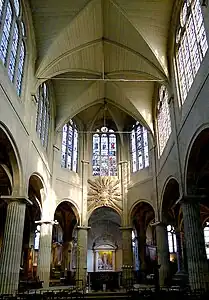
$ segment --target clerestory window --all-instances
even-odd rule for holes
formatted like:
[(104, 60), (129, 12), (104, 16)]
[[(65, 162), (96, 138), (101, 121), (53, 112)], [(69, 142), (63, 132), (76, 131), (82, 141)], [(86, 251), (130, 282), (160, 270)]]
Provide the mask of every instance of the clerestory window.
[(204, 58), (208, 48), (208, 43), (204, 23), (202, 12), (201, 4), (201, 0), (184, 0), (181, 10), (179, 20), (179, 25), (177, 29), (176, 36), (176, 59), (177, 75), (178, 79), (181, 102), (183, 104), (191, 87), (195, 77), (201, 65), (203, 58)]
[(168, 92), (165, 86), (161, 86), (160, 90), (159, 91), (159, 99), (157, 109), (157, 119), (158, 135), (159, 155), (161, 156), (166, 145), (168, 141), (169, 137), (171, 133), (171, 123), (169, 107), (168, 102)]
[(5, 67), (7, 68), (9, 78), (16, 88), (17, 93), (20, 97), (22, 89), (22, 84), (24, 72), (24, 67), (26, 52), (25, 45), (25, 41), (26, 37), (25, 28), (23, 20), (23, 15), (21, 1), (19, 0), (7, 1), (9, 0), (0, 0), (0, 59)]
[(104, 126), (103, 128), (97, 129), (95, 134), (93, 134), (93, 156), (92, 160), (93, 172), (93, 176), (117, 176), (117, 157), (116, 159), (117, 153), (117, 144), (116, 135), (112, 129), (108, 129), (108, 128)]
[(136, 122), (136, 123), (132, 128), (130, 139), (131, 145), (130, 143), (131, 155), (132, 172), (135, 172), (145, 168), (149, 166), (149, 155), (148, 150), (149, 152), (148, 145), (148, 136), (147, 129), (144, 127), (138, 122)]
[(68, 123), (63, 126), (62, 135), (62, 154), (61, 167), (66, 168), (75, 172), (77, 172), (77, 168), (78, 150), (78, 133), (76, 125), (71, 119)]
[(38, 136), (40, 139), (43, 147), (46, 148), (48, 143), (49, 130), (50, 118), (50, 107), (49, 94), (48, 87), (46, 83), (44, 83), (39, 86), (37, 97), (38, 103), (37, 117), (36, 122), (36, 129)]

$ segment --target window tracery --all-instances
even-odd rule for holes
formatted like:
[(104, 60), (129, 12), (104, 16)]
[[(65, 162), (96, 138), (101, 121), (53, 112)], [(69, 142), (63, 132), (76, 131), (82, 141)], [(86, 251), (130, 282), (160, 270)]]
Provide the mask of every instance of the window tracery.
[(4, 65), (7, 69), (10, 80), (14, 83), (18, 95), (21, 95), (23, 75), (24, 71), (24, 65), (26, 52), (25, 49), (25, 31), (24, 24), (22, 18), (22, 9), (20, 0), (16, 0), (10, 1), (0, 0), (0, 36), (0, 59)]
[(76, 125), (71, 119), (68, 123), (63, 126), (62, 145), (62, 159), (61, 163), (62, 167), (66, 168), (75, 172), (77, 171), (77, 167), (78, 149), (78, 133)]
[(117, 176), (117, 161), (116, 154), (117, 148), (116, 135), (112, 129), (108, 129), (107, 127), (102, 127), (101, 129), (97, 129), (97, 134), (96, 132), (93, 136), (93, 156), (92, 160), (93, 172), (93, 176)]
[(147, 129), (144, 127), (138, 122), (136, 122), (136, 124), (132, 126), (131, 137), (131, 150), (132, 168), (132, 172), (135, 172), (149, 166), (149, 162), (148, 145), (148, 136)]
[(202, 61), (208, 49), (208, 45), (204, 23), (203, 17), (202, 13), (200, 0), (184, 0), (180, 15), (180, 22), (176, 35), (176, 45), (177, 49), (176, 54), (176, 60), (177, 72), (179, 84), (179, 88), (181, 99), (182, 104), (183, 104), (191, 87), (195, 77), (200, 67)]
[(158, 106), (157, 119), (158, 133), (159, 151), (160, 157), (166, 145), (168, 140), (171, 133), (171, 123), (169, 107), (168, 102), (168, 92), (165, 86), (161, 86), (160, 90), (159, 91), (159, 97)]
[(46, 148), (48, 143), (49, 128), (50, 120), (50, 105), (48, 89), (48, 88), (45, 82), (39, 86), (38, 93), (37, 98), (38, 96), (38, 108), (37, 112), (36, 129), (39, 138), (40, 138), (42, 145), (42, 146)]

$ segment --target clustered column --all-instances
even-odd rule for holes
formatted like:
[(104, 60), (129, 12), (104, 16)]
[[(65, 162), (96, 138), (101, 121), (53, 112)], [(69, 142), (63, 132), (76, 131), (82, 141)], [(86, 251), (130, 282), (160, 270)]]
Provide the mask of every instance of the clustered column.
[(169, 258), (169, 250), (168, 243), (167, 230), (166, 225), (160, 222), (156, 224), (156, 232), (157, 246), (158, 264), (160, 265), (159, 274), (159, 280), (160, 286), (164, 286), (165, 284), (165, 280), (168, 278), (170, 269)]
[(40, 221), (41, 226), (40, 233), (40, 244), (39, 249), (38, 264), (38, 268), (37, 273), (39, 277), (40, 280), (43, 281), (43, 285), (44, 289), (49, 287), (50, 273), (51, 255), (52, 235), (52, 230), (54, 223), (53, 221), (46, 222), (42, 222)]
[(208, 266), (205, 248), (204, 236), (202, 227), (200, 219), (200, 209), (197, 197), (185, 197), (181, 202), (182, 212), (183, 210), (184, 230), (185, 238), (187, 255), (188, 271), (189, 277), (189, 281), (191, 289), (198, 289), (202, 288), (206, 290), (209, 289), (209, 275)]
[(4, 234), (3, 245), (1, 254), (0, 269), (0, 294), (10, 294), (16, 292), (18, 289), (19, 276), (22, 248), (24, 225), (26, 204), (26, 200), (23, 198), (7, 198), (8, 202), (6, 221)]

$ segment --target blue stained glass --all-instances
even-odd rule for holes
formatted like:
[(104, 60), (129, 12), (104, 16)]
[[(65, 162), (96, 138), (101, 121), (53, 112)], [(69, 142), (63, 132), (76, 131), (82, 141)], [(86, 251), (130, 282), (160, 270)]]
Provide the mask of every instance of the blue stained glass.
[(1, 21), (2, 12), (3, 8), (4, 0), (0, 0), (0, 19)]
[(132, 162), (132, 172), (135, 172), (149, 166), (149, 165), (148, 142), (147, 131), (139, 122), (136, 122), (136, 124), (133, 128), (131, 132), (130, 139), (131, 154)]
[(14, 77), (15, 66), (16, 62), (17, 54), (17, 50), (19, 34), (17, 23), (15, 23), (13, 35), (11, 50), (10, 57), (9, 65), (8, 70), (8, 74), (11, 81), (13, 81)]
[[(185, 29), (177, 32), (178, 38), (177, 40), (178, 46), (176, 58), (177, 64), (177, 69), (179, 82), (179, 86), (182, 105), (185, 100), (188, 92), (192, 85), (195, 77), (200, 67), (202, 61), (208, 49), (208, 43), (207, 41), (204, 23), (201, 6), (200, 0), (195, 0), (193, 1), (187, 1), (187, 6), (190, 9), (186, 9), (184, 4), (181, 13), (181, 25)], [(182, 24), (182, 15), (184, 15), (184, 21)], [(184, 11), (188, 11), (185, 15)]]
[(19, 60), (18, 64), (17, 77), (17, 82), (16, 82), (18, 94), (19, 96), (21, 93), (22, 86), (23, 74), (24, 65), (25, 55), (25, 47), (23, 42), (22, 42), (20, 50)]
[(117, 172), (116, 161), (116, 135), (112, 133), (114, 132), (114, 131), (110, 129), (109, 131), (107, 127), (103, 127), (99, 130), (96, 131), (99, 133), (94, 134), (93, 137), (93, 153), (92, 162), (93, 176), (116, 176)]
[(0, 57), (3, 63), (5, 64), (7, 55), (10, 34), (12, 22), (12, 9), (10, 4), (9, 2), (7, 8), (6, 12), (6, 16), (4, 24), (2, 36), (0, 50)]
[(62, 137), (62, 155), (61, 166), (65, 168), (67, 168), (75, 172), (77, 171), (78, 148), (78, 132), (74, 123), (71, 119), (68, 123), (63, 126)]
[(20, 5), (19, 0), (14, 0), (14, 5), (17, 18), (18, 17), (20, 13)]

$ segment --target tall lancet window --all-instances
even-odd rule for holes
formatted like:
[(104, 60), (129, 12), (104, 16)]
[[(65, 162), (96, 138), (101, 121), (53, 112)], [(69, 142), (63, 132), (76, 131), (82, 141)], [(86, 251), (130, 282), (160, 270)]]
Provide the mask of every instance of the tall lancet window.
[(195, 77), (200, 67), (202, 61), (208, 49), (208, 45), (204, 23), (201, 4), (202, 0), (184, 0), (180, 13), (179, 24), (176, 35), (176, 45), (177, 49), (176, 53), (177, 73), (178, 77), (180, 94), (181, 98), (181, 104), (183, 104), (191, 87)]
[(26, 35), (25, 28), (23, 21), (23, 12), (21, 2), (20, 0), (6, 1), (8, 0), (0, 0), (0, 59), (7, 69), (9, 78), (14, 84), (16, 88), (17, 94), (20, 96), (22, 88), (22, 84), (24, 69), (25, 57), (26, 53), (25, 44)]
[(49, 130), (50, 118), (50, 107), (49, 94), (48, 87), (46, 83), (44, 83), (39, 86), (37, 98), (38, 98), (38, 106), (36, 124), (36, 129), (38, 136), (39, 137), (44, 148), (46, 148), (48, 143)]
[(168, 92), (165, 86), (161, 86), (159, 93), (158, 109), (157, 116), (158, 133), (159, 149), (159, 154), (161, 155), (166, 145), (168, 140), (171, 133), (171, 124), (169, 108), (168, 103)]
[(93, 167), (93, 176), (117, 176), (117, 168), (116, 149), (117, 151), (116, 135), (112, 129), (108, 129), (107, 127), (102, 127), (102, 128), (97, 130), (97, 131), (93, 136), (93, 159), (92, 163)]
[(149, 166), (148, 140), (148, 136), (147, 129), (144, 127), (138, 122), (136, 122), (136, 124), (132, 126), (131, 136), (131, 140), (130, 138), (131, 144), (130, 146), (131, 150), (132, 169), (132, 173), (140, 170)]
[(71, 119), (68, 123), (63, 126), (62, 135), (62, 159), (61, 163), (62, 167), (66, 168), (75, 172), (77, 171), (77, 167), (78, 149), (78, 133), (76, 125)]

